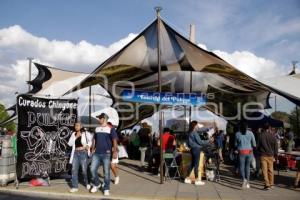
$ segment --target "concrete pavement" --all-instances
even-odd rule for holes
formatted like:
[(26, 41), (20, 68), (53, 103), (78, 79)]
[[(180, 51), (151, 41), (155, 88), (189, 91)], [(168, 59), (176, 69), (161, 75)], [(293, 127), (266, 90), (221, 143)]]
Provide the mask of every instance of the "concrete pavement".
[(0, 194), (5, 195), (20, 195), (31, 196), (55, 199), (118, 199), (122, 200), (127, 199), (152, 200), (156, 199), (161, 200), (175, 200), (179, 199), (186, 200), (193, 200), (197, 199), (202, 200), (227, 200), (225, 199), (236, 200), (258, 199), (267, 200), (300, 200), (300, 189), (294, 189), (291, 187), (293, 183), (295, 174), (295, 171), (285, 172), (281, 172), (280, 175), (275, 177), (275, 181), (276, 185), (274, 189), (267, 191), (263, 191), (263, 184), (262, 180), (255, 180), (251, 181), (251, 188), (246, 190), (241, 190), (241, 183), (238, 177), (233, 176), (231, 171), (232, 167), (225, 165), (222, 166), (221, 175), (221, 181), (217, 183), (206, 181), (205, 186), (197, 186), (189, 184), (185, 184), (177, 180), (166, 181), (163, 185), (159, 184), (160, 180), (158, 176), (145, 172), (140, 171), (138, 166), (139, 162), (130, 160), (120, 160), (119, 170), (121, 179), (119, 185), (111, 184), (111, 196), (107, 197), (104, 197), (101, 191), (94, 194), (89, 193), (83, 186), (79, 186), (79, 192), (74, 194), (68, 193), (69, 189), (68, 182), (63, 179), (52, 180), (50, 187), (29, 187), (27, 183), (22, 183), (18, 191), (12, 183), (7, 187), (0, 188)]

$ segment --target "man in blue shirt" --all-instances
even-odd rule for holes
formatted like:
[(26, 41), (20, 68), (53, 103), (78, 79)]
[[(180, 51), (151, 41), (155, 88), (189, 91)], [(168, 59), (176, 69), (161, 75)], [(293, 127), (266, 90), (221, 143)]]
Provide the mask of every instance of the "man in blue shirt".
[(117, 149), (117, 134), (114, 128), (107, 124), (108, 115), (102, 112), (98, 117), (100, 126), (95, 129), (94, 141), (94, 145), (95, 151), (92, 158), (91, 168), (92, 180), (93, 187), (90, 192), (94, 193), (97, 192), (98, 188), (100, 188), (100, 183), (98, 173), (98, 169), (101, 163), (103, 163), (104, 175), (104, 185), (102, 185), (105, 197), (109, 195), (110, 183), (110, 164), (111, 154), (115, 160), (118, 156)]

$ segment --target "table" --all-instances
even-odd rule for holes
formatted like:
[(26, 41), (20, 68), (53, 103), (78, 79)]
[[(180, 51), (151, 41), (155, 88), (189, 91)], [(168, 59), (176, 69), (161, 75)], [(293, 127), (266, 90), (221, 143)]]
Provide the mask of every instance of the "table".
[(300, 157), (300, 153), (299, 151), (283, 152), (279, 151), (281, 152), (278, 152), (278, 157), (280, 168), (290, 169), (295, 170), (297, 169), (297, 163), (296, 158), (299, 157)]

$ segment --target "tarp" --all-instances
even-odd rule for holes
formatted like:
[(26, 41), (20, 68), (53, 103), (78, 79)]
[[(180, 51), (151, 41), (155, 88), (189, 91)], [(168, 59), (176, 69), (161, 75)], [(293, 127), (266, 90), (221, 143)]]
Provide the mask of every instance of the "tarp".
[(284, 127), (284, 125), (282, 121), (271, 118), (271, 116), (264, 115), (263, 113), (259, 112), (254, 112), (250, 114), (249, 113), (249, 117), (253, 119), (248, 119), (247, 122), (248, 126), (252, 128), (262, 128), (264, 124), (268, 123), (270, 126), (279, 128), (280, 127)]
[[(86, 77), (89, 75), (81, 72), (76, 72), (64, 70), (49, 66), (37, 63), (33, 63), (37, 69), (38, 73), (36, 77), (32, 80), (27, 82), (32, 86), (32, 89), (25, 94), (29, 94), (42, 97), (61, 97), (64, 93), (72, 88)], [(0, 122), (0, 127), (8, 123), (17, 119), (16, 112), (16, 104), (6, 109), (6, 111), (14, 111), (8, 118)]]
[(72, 89), (75, 85), (79, 83), (85, 78), (89, 75), (88, 74), (80, 72), (76, 72), (58, 69), (53, 67), (48, 66), (37, 63), (34, 63), (34, 64), (38, 70), (38, 75), (31, 81), (28, 82), (33, 86), (31, 91), (27, 93), (32, 94), (34, 94), (38, 96), (44, 96), (59, 97), (63, 95), (67, 90)]
[[(189, 128), (189, 120), (188, 116), (189, 116), (188, 112), (186, 117), (183, 110), (175, 110), (165, 109), (161, 111), (163, 112), (163, 115), (162, 126), (167, 127), (175, 131), (176, 132), (187, 132)], [(227, 120), (207, 110), (201, 110), (196, 111), (193, 111), (191, 117), (191, 121), (195, 120), (205, 125), (211, 125), (212, 127), (215, 126), (220, 130), (224, 130), (226, 133)], [(153, 134), (158, 135), (159, 131), (159, 117), (158, 112), (157, 112), (152, 115), (152, 116), (142, 120), (141, 123), (145, 122), (151, 127), (152, 133)], [(141, 128), (138, 124), (131, 129), (136, 129), (137, 131)]]
[[(270, 90), (262, 84), (249, 76), (243, 73), (213, 53), (205, 50), (192, 43), (177, 32), (159, 18), (154, 21), (133, 40), (118, 52), (108, 59), (98, 67), (86, 78), (66, 94), (92, 85), (99, 84), (108, 90), (115, 102), (123, 102), (117, 96), (125, 89), (131, 89), (127, 82), (120, 81), (129, 81), (133, 83), (135, 89), (145, 91), (158, 91), (158, 83), (157, 44), (158, 38), (157, 36), (158, 24), (160, 24), (161, 67), (162, 73), (162, 92), (196, 92), (213, 94), (214, 98), (209, 101), (216, 103), (223, 102), (224, 106), (224, 112), (228, 112), (234, 110), (237, 101), (250, 101), (261, 102), (265, 107), (269, 107), (267, 100)], [(152, 106), (143, 105), (141, 107), (139, 103), (131, 103), (131, 105), (137, 109), (132, 112), (119, 112), (121, 119), (132, 115), (139, 112), (139, 115), (126, 120), (121, 120), (118, 128), (121, 129), (132, 126), (142, 119), (146, 118), (152, 115), (155, 110)], [(126, 106), (120, 105), (115, 108), (119, 111), (128, 107), (128, 102)], [(189, 78), (192, 72), (192, 80)], [(192, 84), (192, 88), (188, 87)]]
[(292, 75), (284, 76), (274, 77), (266, 79), (263, 79), (262, 82), (270, 87), (274, 88), (277, 92), (279, 94), (285, 97), (299, 106), (300, 106), (300, 88), (299, 90), (300, 82), (300, 74), (290, 74)]

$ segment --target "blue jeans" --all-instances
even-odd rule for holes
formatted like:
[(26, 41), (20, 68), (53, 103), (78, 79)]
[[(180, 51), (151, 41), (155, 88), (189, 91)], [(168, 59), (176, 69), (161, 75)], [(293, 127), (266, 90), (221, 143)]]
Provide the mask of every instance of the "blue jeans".
[(91, 168), (92, 180), (92, 184), (95, 186), (99, 186), (100, 184), (99, 176), (98, 175), (98, 171), (100, 164), (103, 164), (104, 178), (104, 190), (109, 190), (110, 186), (110, 162), (111, 154), (100, 154), (94, 153), (92, 159)]
[(199, 148), (194, 148), (191, 150), (192, 156), (192, 162), (190, 166), (188, 171), (188, 175), (190, 174), (193, 168), (194, 168), (194, 172), (196, 180), (198, 177), (198, 170), (199, 166), (200, 156), (201, 149)]
[(247, 155), (240, 154), (239, 157), (240, 171), (241, 177), (243, 181), (245, 180), (249, 181), (250, 179), (250, 165), (253, 158), (253, 154), (252, 153), (250, 154), (245, 154)]
[(72, 188), (78, 188), (78, 176), (79, 166), (81, 166), (83, 178), (84, 178), (84, 183), (85, 187), (88, 183), (87, 172), (87, 156), (88, 156), (86, 151), (75, 151), (72, 163), (72, 178), (71, 180)]
[(256, 167), (255, 176), (258, 177), (259, 177), (260, 174), (261, 164), (260, 156), (258, 152), (255, 152), (254, 154), (254, 158), (252, 159), (256, 159)]

